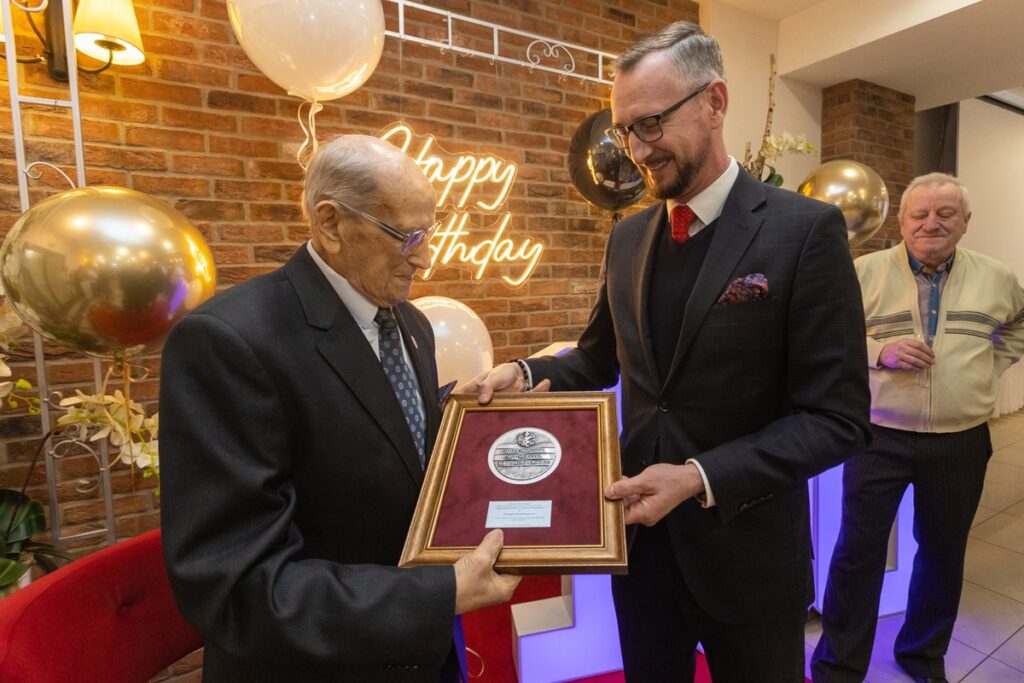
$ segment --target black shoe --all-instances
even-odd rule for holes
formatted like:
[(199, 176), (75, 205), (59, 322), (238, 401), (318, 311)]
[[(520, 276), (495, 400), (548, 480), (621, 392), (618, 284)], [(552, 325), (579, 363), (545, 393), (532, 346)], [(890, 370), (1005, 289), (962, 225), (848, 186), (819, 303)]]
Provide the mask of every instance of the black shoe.
[(904, 672), (916, 683), (949, 683), (948, 679), (944, 676), (936, 677), (921, 676), (910, 672), (904, 669)]

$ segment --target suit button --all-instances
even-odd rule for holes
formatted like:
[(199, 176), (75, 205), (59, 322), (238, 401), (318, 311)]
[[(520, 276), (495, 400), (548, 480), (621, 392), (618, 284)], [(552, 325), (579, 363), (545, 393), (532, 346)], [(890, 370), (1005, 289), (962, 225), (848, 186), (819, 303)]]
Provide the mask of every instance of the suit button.
[(669, 404), (665, 401), (661, 401), (658, 407), (660, 412), (666, 413), (669, 412)]

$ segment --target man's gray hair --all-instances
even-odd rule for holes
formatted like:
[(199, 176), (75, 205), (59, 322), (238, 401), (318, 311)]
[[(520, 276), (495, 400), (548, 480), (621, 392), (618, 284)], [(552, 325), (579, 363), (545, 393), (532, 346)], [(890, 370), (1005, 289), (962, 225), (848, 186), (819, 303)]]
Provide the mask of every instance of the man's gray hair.
[(699, 25), (686, 21), (678, 21), (664, 27), (655, 33), (644, 36), (624, 51), (616, 60), (613, 67), (616, 75), (629, 73), (647, 54), (665, 50), (684, 81), (706, 83), (718, 78), (725, 79), (725, 73), (720, 49), (717, 40), (706, 34)]
[(306, 170), (301, 203), (303, 214), (307, 221), (312, 224), (315, 206), (324, 199), (336, 198), (359, 208), (373, 203), (379, 192), (378, 179), (379, 155), (370, 154), (366, 138), (371, 136), (353, 135), (341, 135), (320, 146), (312, 158)]
[(971, 212), (968, 188), (956, 177), (945, 173), (933, 172), (915, 178), (909, 183), (901, 196), (898, 217), (902, 222), (907, 206), (907, 201), (912, 191), (921, 186), (937, 186), (951, 184), (957, 187), (960, 191), (962, 212), (965, 219)]

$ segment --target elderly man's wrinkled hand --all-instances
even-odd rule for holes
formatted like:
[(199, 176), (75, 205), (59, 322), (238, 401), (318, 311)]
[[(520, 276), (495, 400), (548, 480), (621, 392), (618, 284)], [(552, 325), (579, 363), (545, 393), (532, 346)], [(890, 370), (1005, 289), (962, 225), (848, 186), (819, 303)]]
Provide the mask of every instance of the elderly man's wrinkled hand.
[(478, 547), (458, 560), (454, 565), (456, 581), (456, 596), (455, 613), (459, 614), (508, 601), (522, 577), (499, 574), (494, 571), (493, 566), (503, 546), (503, 532), (499, 529), (494, 529), (486, 535)]
[(879, 364), (890, 369), (915, 370), (926, 370), (935, 363), (935, 355), (931, 348), (921, 341), (914, 339), (902, 339), (888, 344), (883, 347), (879, 355)]

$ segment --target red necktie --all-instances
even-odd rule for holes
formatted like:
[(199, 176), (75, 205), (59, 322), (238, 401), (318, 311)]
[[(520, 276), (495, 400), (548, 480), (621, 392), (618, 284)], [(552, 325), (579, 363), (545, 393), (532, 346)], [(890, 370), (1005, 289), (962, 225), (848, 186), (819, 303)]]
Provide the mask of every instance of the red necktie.
[(671, 235), (673, 240), (680, 244), (686, 242), (690, 236), (689, 230), (690, 226), (696, 217), (693, 211), (686, 205), (677, 205), (672, 210), (670, 215), (671, 231)]

